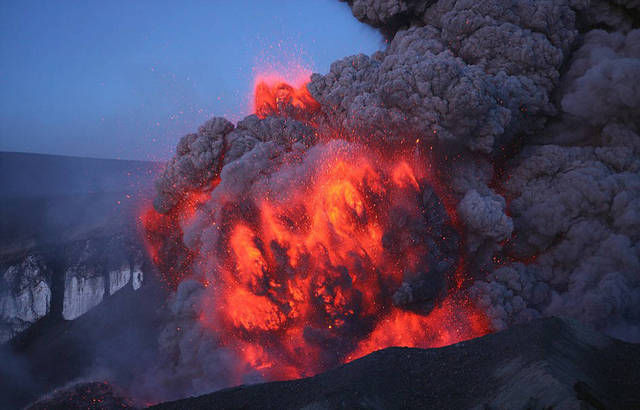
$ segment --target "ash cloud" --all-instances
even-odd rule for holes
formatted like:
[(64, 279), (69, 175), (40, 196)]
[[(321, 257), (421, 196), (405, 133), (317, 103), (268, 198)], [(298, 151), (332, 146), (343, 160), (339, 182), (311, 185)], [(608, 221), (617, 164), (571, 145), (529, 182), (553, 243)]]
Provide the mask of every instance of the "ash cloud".
[[(457, 210), (465, 231), (465, 242), (479, 279), (471, 292), (489, 314), (496, 330), (543, 315), (568, 315), (624, 338), (638, 341), (638, 285), (640, 278), (638, 263), (638, 143), (640, 44), (637, 23), (638, 2), (607, 1), (499, 1), (479, 2), (453, 1), (424, 2), (426, 9), (404, 1), (350, 1), (355, 17), (393, 36), (388, 49), (369, 58), (359, 55), (334, 64), (326, 76), (315, 76), (309, 88), (328, 113), (338, 114), (344, 128), (364, 127), (383, 138), (407, 123), (414, 134), (436, 145), (449, 140), (470, 150), (440, 165), (458, 199)], [(459, 72), (441, 93), (433, 93), (434, 76), (422, 85), (419, 80), (433, 71), (443, 72), (437, 62), (446, 61)], [(521, 148), (495, 174), (494, 166), (486, 166), (487, 158), (499, 158), (516, 141)], [(457, 92), (452, 85), (467, 78), (475, 79)], [(402, 98), (393, 100), (393, 92), (402, 92)], [(405, 25), (393, 24), (401, 15)]]
[(153, 204), (160, 213), (166, 213), (175, 206), (186, 193), (192, 190), (206, 187), (214, 178), (218, 174), (222, 164), (225, 142), (224, 137), (234, 128), (233, 124), (223, 118), (213, 118), (205, 123), (198, 129), (198, 133), (188, 134), (181, 138), (176, 149), (176, 155), (170, 160), (163, 173), (156, 181), (156, 188), (157, 194)]
[(507, 196), (511, 198), (510, 208), (516, 230), (506, 252), (517, 259), (536, 259), (528, 265), (517, 264), (498, 269), (474, 288), (481, 301), (488, 309), (497, 329), (542, 315), (568, 315), (605, 330), (618, 337), (640, 341), (640, 241), (640, 138), (638, 134), (640, 107), (637, 88), (640, 77), (640, 31), (634, 30), (626, 34), (594, 30), (586, 33), (582, 46), (575, 51), (563, 79), (560, 103), (563, 113), (541, 139), (545, 144), (526, 147), (515, 161), (504, 184)]
[[(309, 89), (329, 118), (342, 128), (360, 135), (370, 135), (387, 141), (401, 132), (407, 140), (418, 135), (430, 143), (452, 143), (462, 145), (476, 152), (491, 153), (516, 133), (533, 133), (543, 125), (546, 116), (556, 112), (548, 94), (559, 81), (559, 70), (577, 34), (574, 12), (566, 2), (494, 0), (480, 3), (469, 1), (440, 1), (427, 8), (421, 18), (421, 24), (397, 32), (386, 50), (369, 57), (363, 55), (347, 58), (333, 64), (328, 75), (313, 75)], [(370, 8), (376, 9), (386, 2), (371, 2)], [(354, 14), (359, 10), (354, 2)]]
[(301, 123), (292, 119), (273, 117), (261, 119), (253, 115), (247, 117), (235, 126), (224, 118), (215, 117), (206, 122), (199, 128), (197, 133), (188, 134), (181, 138), (176, 149), (176, 155), (170, 160), (163, 173), (156, 181), (157, 194), (154, 203), (155, 209), (161, 213), (167, 213), (179, 203), (186, 193), (209, 188), (213, 180), (218, 177), (223, 166), (234, 161), (253, 148), (257, 142), (274, 140), (289, 145), (299, 142), (307, 147), (313, 143), (315, 134), (313, 130)]
[(347, 1), (352, 10), (353, 14), (358, 20), (381, 30), (385, 37), (390, 38), (401, 28), (405, 28), (418, 21), (428, 7), (435, 2), (431, 0), (424, 1), (388, 0), (384, 1), (374, 0), (340, 0)]

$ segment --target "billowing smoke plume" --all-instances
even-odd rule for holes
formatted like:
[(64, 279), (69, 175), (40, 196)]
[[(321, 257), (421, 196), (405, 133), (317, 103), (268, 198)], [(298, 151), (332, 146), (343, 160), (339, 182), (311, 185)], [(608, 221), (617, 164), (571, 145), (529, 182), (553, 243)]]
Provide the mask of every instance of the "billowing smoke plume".
[[(306, 88), (317, 105), (307, 111), (308, 95), (295, 103), (292, 87), (273, 94), (276, 99), (236, 125), (217, 117), (180, 141), (176, 155), (159, 181), (155, 208), (161, 215), (149, 216), (151, 254), (167, 276), (181, 282), (170, 305), (171, 319), (160, 341), (163, 357), (153, 375), (167, 379), (151, 384), (170, 397), (193, 394), (244, 381), (299, 376), (300, 372), (272, 374), (266, 358), (299, 371), (300, 352), (287, 351), (281, 337), (304, 340), (309, 356), (322, 344), (341, 357), (323, 357), (315, 371), (381, 345), (370, 342), (383, 333), (387, 344), (439, 345), (483, 334), (464, 295), (469, 295), (497, 330), (544, 315), (568, 315), (627, 339), (640, 340), (640, 33), (636, 29), (639, 10), (636, 1), (522, 0), (457, 1), (349, 0), (355, 18), (380, 29), (389, 40), (387, 48), (370, 56), (356, 55), (333, 63), (327, 75), (314, 74)], [(370, 161), (384, 189), (378, 192), (371, 178), (356, 184), (353, 193), (340, 192), (359, 244), (338, 262), (329, 256), (318, 264), (303, 233), (312, 219), (313, 191), (323, 185), (317, 171), (346, 153), (353, 156), (345, 162), (358, 167)], [(296, 266), (302, 260), (323, 272), (332, 272), (326, 287), (317, 285), (321, 316), (306, 317), (302, 336), (279, 332), (307, 310), (284, 301), (295, 300), (294, 287), (286, 280), (303, 275)], [(387, 259), (393, 254), (398, 274), (372, 298), (380, 298), (388, 323), (401, 324), (392, 332), (376, 332), (378, 324), (366, 314), (353, 323), (349, 315), (364, 308), (368, 295), (354, 282), (354, 272), (387, 272)], [(426, 343), (392, 338), (393, 334), (421, 328), (396, 318), (409, 313), (459, 326), (455, 335)], [(358, 252), (367, 247), (360, 236), (372, 221), (388, 221), (371, 243), (382, 246), (380, 262)], [(245, 310), (242, 319), (252, 316), (255, 297), (264, 302), (258, 310), (268, 315), (269, 320), (236, 320), (233, 306)], [(269, 336), (262, 338), (251, 329), (266, 323)], [(227, 292), (239, 282), (234, 306)], [(337, 250), (323, 242), (325, 255)], [(257, 341), (265, 349), (257, 351), (249, 341)], [(329, 218), (335, 236), (339, 224)], [(367, 199), (361, 207), (355, 197)], [(244, 256), (233, 252), (240, 245)]]
[[(378, 28), (393, 38), (387, 50), (372, 57), (346, 61), (381, 61), (377, 70), (352, 70), (360, 64), (334, 64), (330, 74), (321, 80), (319, 99), (352, 122), (361, 100), (374, 101), (366, 115), (379, 129), (393, 122), (394, 114), (427, 113), (403, 117), (409, 125), (415, 120), (419, 134), (444, 139), (451, 134), (471, 150), (491, 153), (501, 162), (507, 159), (500, 151), (514, 152), (508, 143), (516, 141), (521, 153), (499, 168), (499, 175), (493, 175), (493, 167), (483, 166), (486, 160), (467, 153), (459, 162), (471, 178), (458, 179), (458, 165), (453, 165), (452, 189), (463, 196), (458, 205), (458, 215), (464, 223), (468, 251), (490, 247), (475, 267), (481, 269), (490, 254), (495, 262), (484, 279), (477, 282), (472, 290), (479, 303), (487, 309), (495, 330), (542, 315), (570, 315), (626, 339), (640, 339), (639, 188), (639, 122), (640, 32), (635, 29), (640, 3), (619, 1), (491, 1), (487, 2), (451, 1), (424, 2), (350, 1), (355, 17)], [(430, 75), (429, 65), (435, 66), (443, 50), (459, 60), (458, 66), (476, 70), (489, 87), (466, 88), (462, 99), (450, 94), (433, 102), (434, 79), (421, 84), (422, 75)], [(454, 122), (455, 126), (475, 121), (491, 128), (462, 130), (418, 129), (432, 123), (446, 126), (446, 114), (465, 117)], [(342, 71), (356, 80), (356, 87), (339, 78)], [(412, 63), (411, 58), (420, 63), (397, 71), (400, 62)], [(331, 95), (348, 95), (332, 104)], [(463, 106), (465, 101), (474, 101), (472, 110)], [(332, 94), (335, 83), (344, 89)], [(365, 85), (358, 84), (359, 78), (369, 78)], [(397, 91), (405, 97), (394, 101)], [(453, 81), (463, 81), (463, 73)]]
[(640, 138), (637, 133), (640, 122), (640, 29), (625, 34), (594, 30), (585, 34), (583, 44), (573, 55), (560, 87), (562, 94), (560, 102), (563, 114), (540, 139), (548, 144), (527, 146), (515, 161), (504, 183), (516, 229), (508, 247), (508, 253), (517, 260), (533, 262), (528, 264), (518, 263), (499, 268), (476, 286), (478, 295), (490, 313), (497, 329), (541, 315), (568, 315), (607, 330), (617, 336), (634, 340), (640, 340)]
[(557, 83), (564, 56), (577, 33), (574, 27), (574, 12), (563, 2), (493, 1), (484, 2), (441, 1), (426, 9), (422, 18), (424, 26), (414, 26), (396, 33), (386, 51), (374, 54), (371, 58), (361, 55), (344, 59), (333, 64), (328, 75), (313, 77), (309, 88), (330, 118), (349, 130), (354, 129), (376, 137), (387, 138), (400, 132), (410, 140), (418, 136), (426, 143), (451, 142), (479, 152), (490, 153), (505, 139), (517, 133), (534, 133), (544, 122), (544, 114), (554, 113), (554, 108), (549, 101), (549, 93)]

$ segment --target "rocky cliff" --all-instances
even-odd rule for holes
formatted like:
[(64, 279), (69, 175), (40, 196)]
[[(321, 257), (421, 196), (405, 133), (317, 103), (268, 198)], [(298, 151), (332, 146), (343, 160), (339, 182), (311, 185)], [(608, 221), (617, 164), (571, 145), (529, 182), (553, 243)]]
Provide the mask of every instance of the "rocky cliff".
[(144, 283), (145, 259), (142, 244), (134, 237), (121, 234), (112, 236), (85, 239), (53, 247), (43, 251), (35, 251), (2, 266), (0, 281), (0, 343), (5, 342), (26, 329), (38, 320), (50, 314), (68, 320), (74, 320), (99, 304), (106, 298), (128, 286), (137, 291)]
[(46, 316), (67, 320), (74, 320), (101, 303), (104, 299), (129, 286), (136, 290), (142, 286), (146, 269), (143, 243), (137, 229), (137, 212), (151, 186), (157, 164), (134, 161), (104, 160), (33, 154), (0, 153), (3, 171), (0, 180), (0, 309), (0, 343), (5, 342)]
[(10, 266), (4, 271), (0, 281), (0, 343), (8, 340), (15, 334), (27, 328), (36, 321), (49, 313), (51, 300), (51, 272), (44, 263), (42, 259), (34, 255), (29, 255), (19, 263)]

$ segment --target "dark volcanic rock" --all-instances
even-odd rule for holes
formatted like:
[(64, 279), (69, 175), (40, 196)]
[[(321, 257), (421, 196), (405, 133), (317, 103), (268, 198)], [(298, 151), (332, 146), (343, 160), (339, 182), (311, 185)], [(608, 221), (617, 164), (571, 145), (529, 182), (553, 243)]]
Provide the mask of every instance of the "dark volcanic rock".
[(127, 387), (135, 384), (136, 379), (141, 372), (150, 366), (155, 357), (155, 344), (158, 338), (158, 328), (161, 320), (159, 307), (166, 296), (166, 291), (159, 283), (150, 281), (136, 292), (130, 285), (123, 288), (83, 315), (71, 321), (57, 319), (49, 315), (43, 318), (5, 344), (0, 344), (0, 409), (19, 409), (52, 391), (63, 389), (75, 381), (108, 380), (118, 386)]
[(547, 318), (521, 325), (502, 332), (439, 349), (388, 348), (312, 378), (237, 387), (202, 396), (156, 405), (155, 409), (199, 409), (222, 408), (299, 409), (414, 408), (543, 409), (640, 408), (640, 345), (625, 343), (602, 335), (570, 320)]
[(96, 382), (91, 383), (84, 383), (75, 385), (69, 388), (54, 392), (53, 394), (46, 398), (42, 399), (28, 407), (29, 410), (62, 410), (81, 409), (85, 410), (102, 409), (129, 409), (133, 408), (129, 401), (115, 393), (112, 388), (108, 383)]

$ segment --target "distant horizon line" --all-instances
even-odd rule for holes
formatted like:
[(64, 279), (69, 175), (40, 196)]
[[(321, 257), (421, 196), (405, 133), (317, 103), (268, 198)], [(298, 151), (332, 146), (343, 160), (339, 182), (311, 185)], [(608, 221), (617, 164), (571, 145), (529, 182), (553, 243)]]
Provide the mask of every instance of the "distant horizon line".
[(8, 150), (4, 150), (0, 149), (0, 154), (9, 154), (32, 155), (51, 156), (68, 158), (79, 159), (105, 160), (108, 161), (123, 161), (136, 162), (159, 163), (163, 163), (169, 160), (159, 160), (137, 159), (118, 158), (108, 157), (84, 156), (79, 155), (65, 154), (52, 153), (38, 152), (18, 151)]

